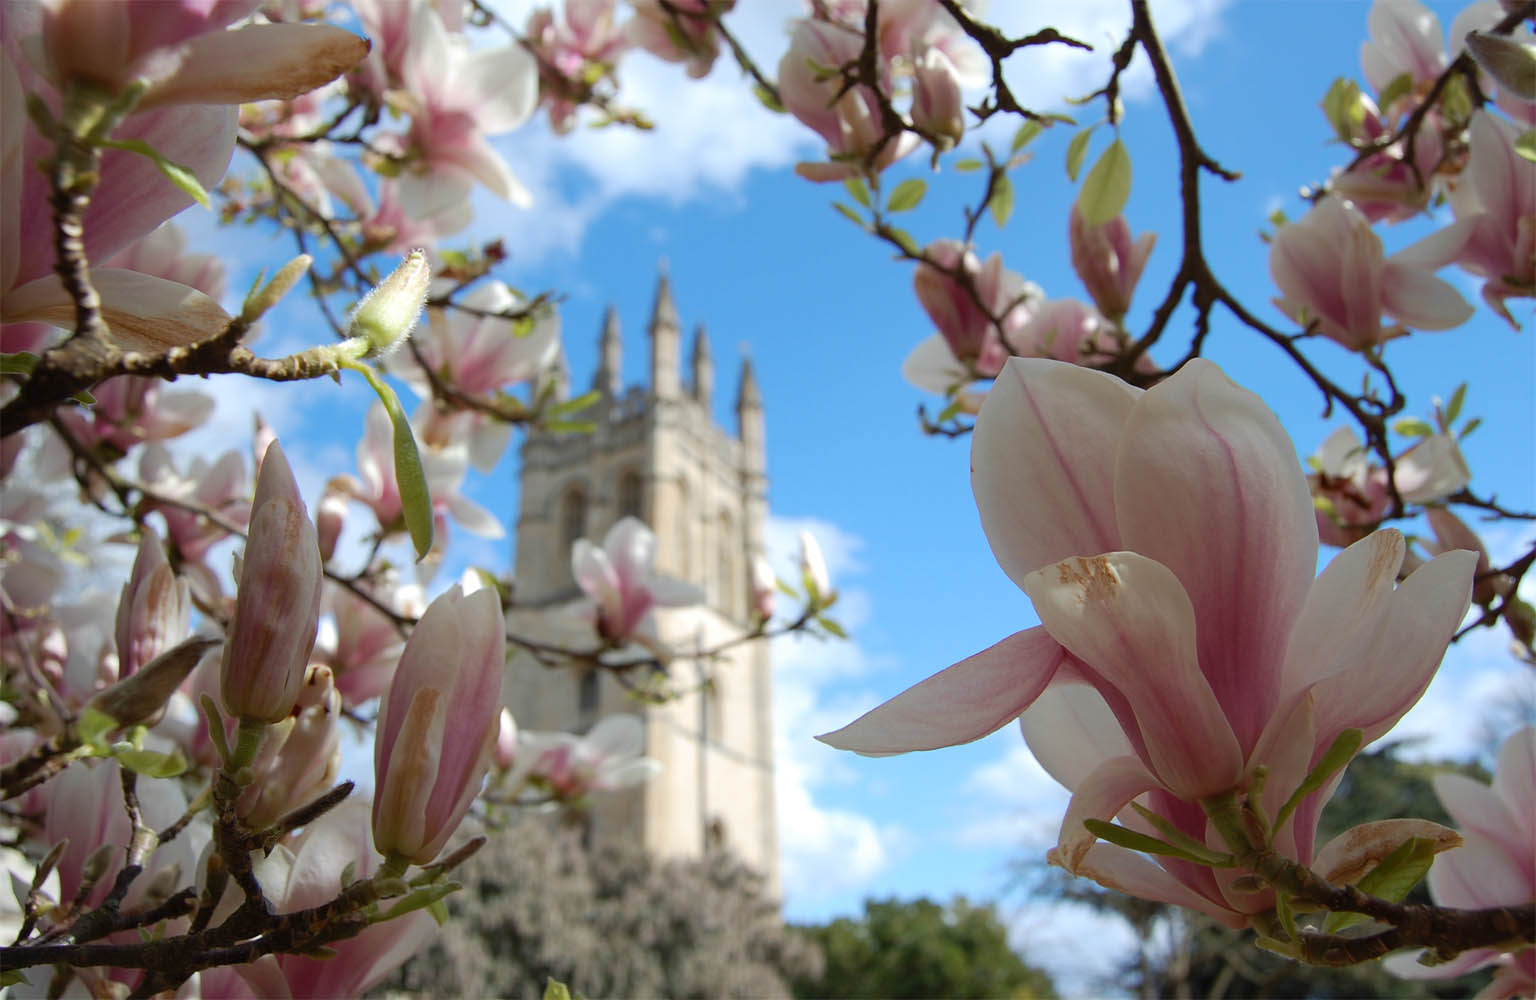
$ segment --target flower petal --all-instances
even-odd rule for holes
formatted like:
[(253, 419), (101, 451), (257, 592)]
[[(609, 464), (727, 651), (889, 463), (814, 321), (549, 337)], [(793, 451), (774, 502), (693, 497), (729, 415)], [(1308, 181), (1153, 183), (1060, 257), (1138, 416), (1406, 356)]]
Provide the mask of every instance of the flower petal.
[[(1208, 899), (1182, 883), (1164, 869), (1140, 855), (1115, 845), (1100, 843), (1090, 848), (1078, 862), (1077, 874), (1091, 879), (1103, 887), (1139, 898), (1166, 903), (1203, 913), (1230, 927), (1246, 927), (1246, 918)], [(1048, 856), (1050, 862), (1063, 867), (1057, 850), (1053, 849)]]
[(294, 98), (333, 80), (367, 56), (370, 42), (347, 30), (329, 25), (295, 24), (261, 24), (201, 35), (187, 43), (182, 63), (172, 76), (152, 87), (139, 104), (143, 107), (172, 104), (239, 104), (251, 101)]
[(912, 386), (940, 395), (945, 395), (952, 388), (970, 380), (963, 366), (959, 363), (945, 338), (936, 333), (921, 341), (914, 347), (902, 364), (901, 374)]
[(1028, 574), (1069, 556), (1096, 554), (1123, 548), (1115, 521), (1112, 457), (1138, 392), (1113, 376), (1052, 360), (1011, 358), (988, 394), (976, 423), (971, 459), (972, 483), (984, 531), (1001, 568), (1021, 589)]
[(1066, 789), (1073, 790), (1100, 764), (1114, 757), (1133, 756), (1135, 751), (1123, 733), (1113, 712), (1100, 694), (1088, 683), (1063, 681), (1059, 672), (1057, 677), (1021, 715), (1019, 721), (1023, 737), (1040, 766)]
[(1286, 650), (1283, 685), (1286, 691), (1299, 693), (1318, 680), (1354, 665), (1373, 648), (1389, 613), (1397, 576), (1406, 548), (1401, 532), (1391, 529), (1375, 532), (1350, 546), (1333, 559), (1309, 591), (1302, 610), (1293, 627)]
[(1162, 785), (1158, 777), (1152, 774), (1138, 758), (1127, 755), (1106, 760), (1093, 770), (1079, 785), (1074, 793), (1061, 826), (1057, 848), (1061, 865), (1074, 874), (1082, 874), (1080, 865), (1098, 838), (1085, 827), (1084, 821), (1090, 819), (1110, 822), (1138, 796)]
[(1448, 282), (1420, 268), (1405, 265), (1392, 258), (1383, 263), (1381, 274), (1381, 302), (1384, 310), (1405, 325), (1415, 329), (1431, 331), (1447, 330), (1461, 325), (1471, 318), (1474, 312), (1472, 305)]
[[(124, 349), (153, 352), (197, 342), (223, 331), (231, 319), (215, 301), (190, 286), (134, 271), (114, 268), (92, 269), (91, 280), (102, 300), (102, 314), (110, 329), (113, 340)], [(5, 296), (3, 307), (5, 321), (33, 320), (46, 322), (69, 329), (75, 325), (75, 306), (56, 275), (36, 279)]]
[(1536, 882), (1498, 845), (1477, 833), (1467, 832), (1463, 846), (1437, 859), (1428, 876), (1428, 885), (1438, 905), (1468, 908), (1482, 908), (1508, 906), (1528, 902), (1536, 895)]
[(1280, 674), (1286, 642), (1314, 578), (1318, 541), (1315, 510), (1290, 437), (1261, 398), (1231, 382), (1216, 366), (1197, 357), (1135, 403), (1116, 457), (1114, 504), (1124, 548), (1140, 553), (1170, 569), (1193, 604), (1199, 663), (1243, 748), (1251, 748), (1280, 702)]
[(932, 676), (838, 730), (816, 737), (823, 743), (869, 756), (881, 756), (961, 744), (985, 737), (1019, 716), (1050, 683), (1064, 657), (1061, 647), (1040, 627), (1020, 632)]
[(1182, 798), (1197, 798), (1232, 789), (1243, 770), (1243, 753), (1197, 660), (1195, 612), (1179, 581), (1167, 567), (1134, 552), (1118, 552), (1096, 557), (1068, 559), (1027, 576), (1024, 588), (1049, 633), (1128, 701), (1146, 746), (1146, 762), (1169, 789)]
[(1386, 857), (1413, 837), (1433, 841), (1436, 853), (1460, 846), (1463, 838), (1456, 831), (1442, 825), (1421, 819), (1392, 819), (1362, 824), (1345, 831), (1334, 837), (1318, 851), (1311, 867), (1327, 881), (1335, 885), (1353, 885)]

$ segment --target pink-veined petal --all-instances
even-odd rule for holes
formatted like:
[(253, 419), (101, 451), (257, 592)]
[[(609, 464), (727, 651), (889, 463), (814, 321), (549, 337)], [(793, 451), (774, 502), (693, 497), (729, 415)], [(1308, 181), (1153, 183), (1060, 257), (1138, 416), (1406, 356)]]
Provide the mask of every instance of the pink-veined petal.
[(816, 737), (823, 743), (869, 756), (882, 756), (963, 744), (988, 735), (1019, 716), (1050, 682), (1065, 656), (1061, 648), (1041, 627), (1022, 631), (937, 673), (839, 729)]
[(497, 517), (486, 508), (459, 494), (454, 494), (448, 497), (447, 506), (454, 519), (469, 532), (483, 538), (496, 539), (504, 536), (505, 530)]
[(1355, 664), (1375, 643), (1388, 614), (1406, 547), (1400, 532), (1390, 529), (1375, 532), (1350, 546), (1334, 558), (1310, 588), (1304, 606), (1291, 631), (1286, 650), (1283, 685), (1286, 692), (1299, 694), (1314, 682)]
[(608, 532), (604, 539), (603, 547), (616, 574), (626, 588), (648, 582), (654, 562), (656, 540), (654, 534), (644, 523), (633, 517), (626, 517), (617, 522)]
[(1124, 547), (1160, 562), (1173, 572), (1194, 608), (1199, 664), (1243, 748), (1251, 748), (1281, 700), (1280, 677), (1286, 642), (1314, 578), (1318, 541), (1315, 510), (1290, 438), (1261, 398), (1233, 383), (1216, 365), (1198, 358), (1136, 401), (1116, 456), (1114, 503)]
[(1468, 908), (1482, 908), (1506, 906), (1529, 902), (1536, 897), (1536, 883), (1501, 846), (1475, 832), (1466, 832), (1463, 846), (1437, 859), (1428, 876), (1428, 885), (1438, 905)]
[(1318, 746), (1326, 747), (1346, 728), (1361, 728), (1368, 743), (1392, 727), (1420, 697), (1438, 668), (1452, 635), (1470, 603), (1471, 584), (1477, 555), (1462, 549), (1440, 555), (1411, 574), (1395, 591), (1387, 620), (1377, 641), (1353, 664), (1318, 682), (1312, 689), (1316, 700)]
[(1513, 829), (1522, 831), (1528, 836), (1536, 833), (1536, 726), (1526, 726), (1509, 737), (1500, 751), (1492, 784), (1493, 791), (1502, 799), (1513, 821)]
[(605, 605), (611, 596), (616, 597), (620, 586), (619, 580), (606, 554), (591, 542), (583, 538), (574, 543), (572, 553), (572, 576), (583, 591)]
[(1021, 589), (1028, 574), (1069, 556), (1101, 553), (1123, 548), (1115, 521), (1112, 457), (1132, 407), (1141, 393), (1113, 376), (1056, 361), (1010, 358), (989, 393), (976, 422), (971, 458), (973, 487), (984, 532), (1001, 568)]
[(141, 108), (173, 104), (235, 104), (268, 99), (291, 99), (326, 84), (362, 60), (369, 50), (369, 41), (339, 27), (309, 24), (255, 24), (228, 31), (209, 32), (192, 39), (185, 47), (182, 63), (171, 77), (152, 87), (140, 103)]
[(1474, 312), (1472, 305), (1449, 283), (1419, 268), (1404, 265), (1392, 259), (1387, 259), (1381, 269), (1381, 302), (1385, 311), (1410, 328), (1431, 331), (1447, 330), (1461, 325), (1471, 318)]
[(1243, 770), (1243, 752), (1197, 659), (1195, 612), (1178, 579), (1167, 567), (1134, 552), (1118, 552), (1094, 557), (1068, 559), (1027, 576), (1024, 587), (1049, 634), (1127, 698), (1147, 748), (1147, 765), (1180, 797), (1197, 798), (1229, 790), (1236, 784)]

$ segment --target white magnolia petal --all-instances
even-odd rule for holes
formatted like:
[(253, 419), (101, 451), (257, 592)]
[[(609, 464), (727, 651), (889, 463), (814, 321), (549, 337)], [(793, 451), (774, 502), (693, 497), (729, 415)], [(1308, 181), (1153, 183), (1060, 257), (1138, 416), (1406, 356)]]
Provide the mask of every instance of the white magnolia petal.
[(871, 757), (957, 745), (989, 735), (1020, 715), (1048, 685), (1064, 658), (1061, 647), (1039, 626), (1016, 634), (930, 677), (840, 729), (816, 737), (823, 743)]
[(626, 517), (615, 523), (605, 536), (603, 546), (610, 562), (620, 579), (630, 584), (643, 584), (649, 581), (654, 560), (656, 541), (654, 533), (641, 521), (633, 517)]
[[(193, 288), (163, 278), (117, 268), (100, 268), (92, 270), (91, 281), (102, 298), (102, 315), (116, 343), (129, 350), (157, 352), (194, 343), (222, 332), (231, 320), (217, 302)], [(69, 328), (75, 326), (74, 303), (55, 274), (31, 281), (4, 296), (3, 315), (6, 322), (34, 320)]]
[(1397, 576), (1406, 551), (1402, 533), (1388, 528), (1361, 539), (1336, 556), (1309, 590), (1306, 601), (1291, 631), (1284, 661), (1284, 689), (1296, 693), (1322, 678), (1355, 664), (1374, 646), (1390, 610)]
[(969, 377), (942, 335), (936, 333), (921, 341), (914, 347), (902, 364), (901, 374), (912, 386), (940, 395), (945, 395), (951, 388), (969, 381)]
[(1474, 315), (1474, 308), (1452, 285), (1420, 268), (1408, 266), (1389, 258), (1383, 265), (1381, 275), (1381, 304), (1385, 311), (1410, 328), (1429, 331), (1447, 330), (1462, 325)]
[(1311, 867), (1327, 881), (1335, 885), (1352, 885), (1412, 837), (1427, 840), (1434, 844), (1436, 853), (1459, 846), (1464, 838), (1456, 831), (1425, 819), (1392, 819), (1362, 824), (1338, 834), (1318, 851)]
[(605, 552), (584, 538), (575, 540), (572, 551), (572, 576), (584, 592), (604, 604), (608, 595), (617, 594), (619, 587), (619, 580)]
[(152, 87), (139, 104), (144, 107), (177, 103), (198, 104), (233, 104), (272, 99), (290, 99), (322, 86), (362, 60), (369, 50), (368, 41), (353, 33), (330, 25), (292, 24), (255, 24), (228, 31), (208, 32), (185, 44), (181, 63), (174, 75)]
[(1115, 518), (1112, 457), (1133, 404), (1142, 394), (1113, 376), (1052, 360), (1013, 358), (1008, 361), (986, 398), (976, 422), (972, 450), (972, 483), (983, 528), (999, 565), (1020, 588), (1031, 572), (1070, 556), (1101, 553), (1122, 548)]
[(1394, 471), (1394, 481), (1402, 498), (1410, 503), (1432, 503), (1457, 493), (1469, 483), (1471, 474), (1455, 438), (1448, 434), (1436, 434), (1423, 439), (1396, 459)]
[(626, 759), (602, 770), (599, 783), (604, 789), (615, 790), (645, 783), (660, 774), (663, 768), (660, 762), (648, 757)]
[(1513, 820), (1511, 831), (1518, 831), (1528, 837), (1536, 834), (1536, 726), (1526, 726), (1510, 736), (1500, 750), (1492, 787), (1505, 804)]
[[(1178, 880), (1164, 869), (1140, 855), (1115, 845), (1100, 843), (1090, 848), (1078, 862), (1077, 873), (1089, 878), (1106, 888), (1139, 898), (1162, 902), (1203, 913), (1230, 927), (1246, 926), (1246, 918), (1208, 899)], [(1053, 864), (1061, 864), (1054, 849), (1049, 857)]]
[(1507, 906), (1529, 902), (1536, 897), (1536, 887), (1530, 872), (1525, 871), (1501, 846), (1475, 832), (1466, 832), (1463, 846), (1437, 859), (1426, 880), (1438, 905), (1466, 908), (1483, 908)]
[(582, 740), (588, 747), (604, 756), (623, 757), (627, 758), (639, 755), (645, 748), (645, 728), (641, 718), (632, 714), (609, 715), (600, 720)]
[(1182, 798), (1197, 798), (1231, 789), (1243, 770), (1243, 753), (1196, 656), (1195, 612), (1179, 581), (1167, 567), (1134, 552), (1117, 552), (1091, 558), (1071, 558), (1027, 576), (1024, 585), (1044, 626), (1057, 641), (1123, 695), (1133, 711), (1147, 749), (1147, 763), (1167, 786)]
[(481, 505), (459, 494), (453, 494), (447, 498), (448, 509), (457, 522), (471, 533), (483, 538), (496, 539), (504, 536), (505, 530), (496, 515)]
[(1083, 823), (1090, 819), (1113, 822), (1132, 800), (1143, 793), (1163, 785), (1137, 757), (1127, 755), (1106, 760), (1081, 781), (1074, 793), (1061, 826), (1057, 848), (1062, 866), (1074, 874), (1081, 874), (1081, 863), (1098, 839)]
[(1073, 790), (1101, 763), (1115, 757), (1134, 755), (1134, 751), (1111, 709), (1097, 690), (1087, 683), (1063, 680), (1059, 679), (1050, 684), (1021, 715), (1019, 721), (1023, 737), (1037, 761), (1048, 774), (1067, 789)]

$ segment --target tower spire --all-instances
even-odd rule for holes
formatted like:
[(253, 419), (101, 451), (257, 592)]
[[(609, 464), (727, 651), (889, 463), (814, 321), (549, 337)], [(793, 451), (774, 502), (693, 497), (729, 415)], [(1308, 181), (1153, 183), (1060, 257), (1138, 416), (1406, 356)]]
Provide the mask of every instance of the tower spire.
[(668, 275), (664, 270), (660, 273), (649, 329), (651, 339), (652, 391), (657, 398), (677, 398), (681, 393), (680, 356), (680, 326)]
[(622, 345), (618, 315), (614, 306), (608, 305), (600, 338), (599, 366), (595, 375), (593, 388), (603, 392), (610, 397), (617, 397), (622, 386)]
[(707, 411), (711, 405), (714, 382), (714, 369), (709, 346), (707, 330), (703, 323), (696, 324), (691, 360), (693, 396)]

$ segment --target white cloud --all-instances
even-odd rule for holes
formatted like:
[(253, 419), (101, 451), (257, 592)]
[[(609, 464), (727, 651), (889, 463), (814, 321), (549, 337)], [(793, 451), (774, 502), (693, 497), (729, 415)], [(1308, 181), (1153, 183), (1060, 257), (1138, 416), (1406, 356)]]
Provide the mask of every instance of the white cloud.
[[(813, 740), (815, 735), (841, 725), (858, 712), (855, 704), (867, 705), (870, 699), (862, 694), (832, 696), (826, 689), (829, 684), (869, 674), (878, 666), (855, 641), (819, 640), (798, 634), (773, 641), (774, 679), (775, 771), (783, 892), (801, 903), (858, 888), (888, 866), (907, 836), (899, 826), (881, 824), (856, 811), (827, 804), (827, 789), (850, 780), (850, 772), (839, 753)], [(822, 519), (769, 516), (765, 534), (769, 558), (782, 579), (798, 580), (797, 558), (799, 530), (811, 530), (822, 545), (831, 576), (841, 595), (835, 610), (840, 621), (854, 631), (869, 615), (868, 593), (847, 583), (861, 568), (857, 555), (863, 540)]]
[(990, 847), (1021, 847), (1042, 852), (1054, 843), (1071, 795), (1044, 771), (1012, 726), (1008, 727), (1006, 749), (1002, 756), (975, 769), (963, 783), (963, 788), (974, 800), (973, 814), (960, 821), (953, 834), (956, 843), (967, 848)]

